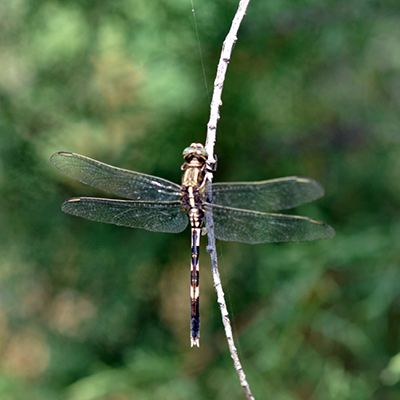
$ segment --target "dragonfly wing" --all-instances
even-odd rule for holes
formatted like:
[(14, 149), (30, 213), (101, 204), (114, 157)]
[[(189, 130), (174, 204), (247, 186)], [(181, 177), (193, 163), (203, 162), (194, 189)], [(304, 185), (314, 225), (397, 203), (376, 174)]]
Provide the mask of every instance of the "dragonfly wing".
[(62, 210), (69, 214), (95, 221), (133, 228), (140, 228), (155, 232), (178, 233), (184, 230), (188, 223), (188, 217), (184, 212), (180, 202), (157, 202), (133, 201), (118, 200), (84, 197), (67, 199), (62, 206)]
[(218, 205), (206, 203), (206, 216), (211, 209), (214, 222), (214, 227), (215, 237), (221, 240), (254, 244), (272, 242), (303, 241), (311, 241), (321, 239), (327, 239), (333, 237), (335, 234), (334, 230), (328, 225), (315, 219), (299, 216), (257, 212), (226, 207), (222, 207)]
[(111, 166), (84, 156), (69, 152), (59, 152), (52, 155), (51, 162), (60, 171), (81, 182), (112, 194), (133, 200), (150, 201), (176, 201), (180, 199), (180, 186), (167, 180), (157, 177), (132, 171)]
[(213, 203), (218, 205), (236, 208), (265, 212), (281, 210), (293, 208), (308, 203), (317, 199), (324, 195), (324, 190), (322, 186), (314, 180), (309, 178), (292, 176), (256, 182), (218, 183), (212, 184)]

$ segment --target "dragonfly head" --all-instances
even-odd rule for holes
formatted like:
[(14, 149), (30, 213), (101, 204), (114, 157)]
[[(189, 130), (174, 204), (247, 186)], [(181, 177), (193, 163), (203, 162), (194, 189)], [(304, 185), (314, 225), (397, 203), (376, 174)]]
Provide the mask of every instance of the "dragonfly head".
[(185, 148), (183, 152), (183, 157), (185, 161), (190, 162), (191, 159), (196, 158), (200, 161), (202, 162), (206, 162), (207, 158), (207, 153), (204, 147), (201, 143), (192, 143), (189, 147)]

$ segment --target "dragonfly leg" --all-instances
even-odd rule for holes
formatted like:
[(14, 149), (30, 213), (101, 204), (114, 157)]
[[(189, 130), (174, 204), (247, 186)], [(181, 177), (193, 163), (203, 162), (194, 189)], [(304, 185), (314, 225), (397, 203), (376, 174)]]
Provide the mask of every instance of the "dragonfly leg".
[(190, 290), (191, 306), (191, 321), (190, 325), (191, 331), (190, 335), (191, 341), (191, 347), (195, 346), (199, 347), (200, 331), (200, 323), (199, 300), (199, 254), (200, 236), (201, 228), (192, 228), (191, 251), (191, 286)]

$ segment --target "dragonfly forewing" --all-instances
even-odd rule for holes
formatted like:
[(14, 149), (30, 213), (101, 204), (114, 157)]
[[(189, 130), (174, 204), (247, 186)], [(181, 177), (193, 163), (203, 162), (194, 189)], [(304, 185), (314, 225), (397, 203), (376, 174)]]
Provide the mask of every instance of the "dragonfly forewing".
[(217, 239), (225, 241), (232, 241), (252, 244), (263, 243), (298, 241), (309, 241), (332, 238), (335, 234), (334, 230), (328, 225), (320, 221), (306, 217), (291, 215), (258, 212), (227, 207), (206, 203), (206, 219), (209, 212), (212, 212), (214, 223), (214, 232)]
[(324, 194), (324, 190), (322, 186), (314, 180), (309, 178), (292, 176), (256, 182), (216, 183), (212, 185), (212, 202), (218, 205), (241, 209), (263, 212), (278, 211), (293, 208), (310, 202), (322, 197)]
[(81, 182), (96, 188), (115, 195), (134, 200), (149, 201), (178, 201), (180, 198), (180, 186), (167, 180), (157, 177), (111, 166), (81, 155), (69, 152), (57, 152), (51, 158), (52, 164), (63, 173)]
[(62, 204), (62, 210), (69, 214), (95, 221), (133, 228), (141, 228), (146, 230), (155, 232), (176, 233), (182, 232), (186, 227), (188, 223), (188, 218), (183, 210), (180, 202), (156, 202), (134, 201), (118, 200), (86, 197), (70, 198)]

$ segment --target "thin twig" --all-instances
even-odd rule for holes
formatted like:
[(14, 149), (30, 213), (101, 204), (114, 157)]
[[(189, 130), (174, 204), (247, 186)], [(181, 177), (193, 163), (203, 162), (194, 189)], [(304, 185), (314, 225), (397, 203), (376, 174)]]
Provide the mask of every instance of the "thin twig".
[(214, 155), (214, 147), (216, 139), (216, 130), (218, 121), (220, 117), (219, 112), (219, 108), (222, 104), (222, 92), (227, 69), (233, 48), (237, 40), (237, 33), (244, 17), (250, 0), (241, 0), (239, 4), (238, 9), (235, 15), (229, 32), (223, 44), (219, 62), (217, 68), (217, 74), (214, 83), (214, 87), (210, 110), (210, 118), (207, 127), (207, 135), (205, 147), (208, 154), (208, 161), (212, 164), (216, 162)]
[[(234, 18), (229, 32), (223, 44), (220, 58), (217, 69), (217, 74), (214, 83), (214, 89), (211, 103), (210, 118), (207, 127), (207, 136), (205, 148), (208, 154), (208, 171), (206, 175), (208, 195), (212, 199), (211, 184), (213, 175), (211, 166), (215, 166), (216, 160), (214, 154), (214, 147), (216, 139), (216, 130), (218, 121), (220, 117), (219, 112), (219, 108), (222, 104), (222, 92), (228, 65), (234, 45), (237, 40), (237, 33), (246, 12), (250, 0), (241, 0)], [(239, 359), (236, 347), (234, 343), (230, 321), (220, 277), (215, 243), (214, 226), (211, 209), (207, 209), (206, 213), (208, 240), (207, 250), (210, 254), (214, 284), (217, 294), (217, 300), (219, 304), (226, 336), (231, 356), (247, 399), (254, 400), (248, 383)]]
[(207, 250), (210, 255), (212, 267), (212, 273), (215, 287), (217, 294), (217, 301), (220, 307), (221, 314), (230, 353), (234, 363), (234, 366), (238, 374), (241, 386), (242, 386), (245, 393), (246, 398), (250, 400), (254, 400), (254, 399), (238, 356), (237, 350), (234, 342), (231, 325), (227, 308), (219, 272), (216, 248), (215, 244), (214, 229), (212, 217), (212, 213), (206, 211), (207, 225), (208, 243)]

